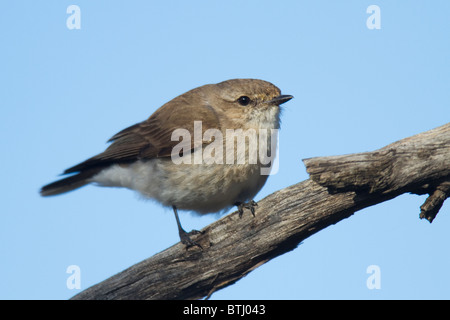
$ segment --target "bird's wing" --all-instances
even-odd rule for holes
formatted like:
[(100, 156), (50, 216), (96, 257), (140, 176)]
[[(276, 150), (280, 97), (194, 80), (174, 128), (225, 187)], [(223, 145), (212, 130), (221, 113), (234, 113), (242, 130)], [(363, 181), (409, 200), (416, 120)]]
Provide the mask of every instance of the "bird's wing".
[(190, 104), (188, 108), (177, 108), (178, 104), (170, 104), (170, 102), (159, 109), (148, 119), (142, 122), (129, 127), (117, 133), (107, 142), (113, 142), (105, 151), (83, 162), (64, 171), (64, 174), (79, 172), (96, 167), (103, 167), (117, 163), (129, 163), (138, 160), (150, 159), (158, 157), (171, 157), (172, 148), (181, 141), (172, 141), (171, 137), (174, 130), (179, 129), (187, 129), (191, 135), (191, 141), (183, 141), (184, 150), (191, 150), (193, 147), (194, 135), (194, 121), (201, 121), (202, 125), (202, 136), (205, 131), (210, 128), (221, 129), (218, 116), (212, 107), (206, 104), (194, 106)]

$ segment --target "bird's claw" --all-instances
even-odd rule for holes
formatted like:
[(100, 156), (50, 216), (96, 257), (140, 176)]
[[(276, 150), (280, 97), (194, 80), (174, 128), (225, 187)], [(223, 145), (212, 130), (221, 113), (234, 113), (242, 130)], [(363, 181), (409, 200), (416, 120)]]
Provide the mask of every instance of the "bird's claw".
[(196, 242), (192, 240), (190, 236), (194, 235), (203, 234), (204, 232), (196, 230), (193, 230), (189, 232), (183, 231), (185, 230), (180, 230), (179, 234), (181, 242), (185, 245), (186, 245), (186, 249), (191, 247), (196, 246), (202, 250), (203, 250), (203, 247), (199, 244)]
[(238, 207), (239, 216), (241, 219), (244, 211), (244, 208), (249, 209), (253, 216), (255, 217), (255, 208), (257, 205), (257, 203), (253, 200), (250, 201), (246, 203), (237, 202), (235, 205)]

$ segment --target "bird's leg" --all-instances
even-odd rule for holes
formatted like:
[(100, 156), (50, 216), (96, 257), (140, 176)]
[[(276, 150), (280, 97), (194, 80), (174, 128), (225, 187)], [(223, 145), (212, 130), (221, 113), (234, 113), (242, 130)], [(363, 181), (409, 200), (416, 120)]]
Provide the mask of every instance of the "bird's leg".
[(194, 246), (196, 246), (203, 250), (202, 246), (194, 241), (190, 238), (191, 235), (202, 234), (203, 232), (197, 230), (193, 230), (188, 233), (182, 228), (178, 214), (176, 206), (172, 206), (175, 216), (178, 228), (178, 230), (181, 242), (186, 245), (187, 248)]
[(245, 203), (239, 202), (237, 202), (233, 205), (235, 205), (238, 207), (239, 215), (240, 219), (242, 217), (244, 210), (244, 208), (249, 209), (254, 217), (255, 217), (255, 208), (257, 205), (257, 203), (253, 200), (250, 201)]

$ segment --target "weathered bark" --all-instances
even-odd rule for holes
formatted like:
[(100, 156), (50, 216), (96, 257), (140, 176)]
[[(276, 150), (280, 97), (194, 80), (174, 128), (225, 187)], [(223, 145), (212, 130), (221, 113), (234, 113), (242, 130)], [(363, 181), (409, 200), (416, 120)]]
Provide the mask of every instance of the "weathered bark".
[(312, 158), (304, 160), (308, 172), (312, 180), (327, 188), (330, 193), (354, 191), (359, 194), (366, 193), (374, 195), (379, 194), (392, 194), (409, 192), (419, 194), (429, 193), (430, 196), (422, 207), (421, 218), (426, 218), (431, 222), (448, 196), (450, 188), (449, 178), (450, 172), (450, 123), (438, 128), (396, 142), (376, 151), (340, 156)]
[(214, 291), (232, 284), (259, 266), (273, 258), (294, 249), (302, 241), (311, 235), (351, 215), (361, 209), (393, 198), (403, 193), (431, 194), (421, 209), (420, 217), (432, 221), (446, 198), (450, 197), (450, 123), (440, 127), (394, 143), (376, 151), (333, 157), (313, 158), (304, 160), (310, 179), (271, 194), (259, 202), (255, 217), (246, 211), (241, 219), (236, 211), (203, 228), (204, 233), (194, 238), (203, 248), (194, 247), (187, 249), (179, 243), (76, 295), (73, 299), (197, 299), (211, 295)]

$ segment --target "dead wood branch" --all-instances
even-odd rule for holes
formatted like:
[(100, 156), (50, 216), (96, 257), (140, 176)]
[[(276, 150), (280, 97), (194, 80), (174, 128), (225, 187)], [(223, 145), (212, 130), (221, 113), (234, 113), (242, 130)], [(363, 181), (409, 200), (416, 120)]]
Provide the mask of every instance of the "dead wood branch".
[(450, 196), (450, 123), (438, 128), (396, 142), (376, 151), (341, 156), (314, 158), (304, 160), (310, 179), (271, 194), (259, 202), (255, 218), (245, 213), (241, 219), (236, 211), (203, 228), (204, 233), (194, 238), (204, 249), (194, 247), (187, 250), (179, 243), (76, 295), (72, 299), (198, 299), (210, 295), (215, 291), (234, 283), (259, 266), (274, 258), (295, 248), (299, 243), (313, 234), (352, 215), (356, 211), (393, 198), (404, 193), (431, 194), (421, 209), (420, 217), (433, 220), (445, 199)]

